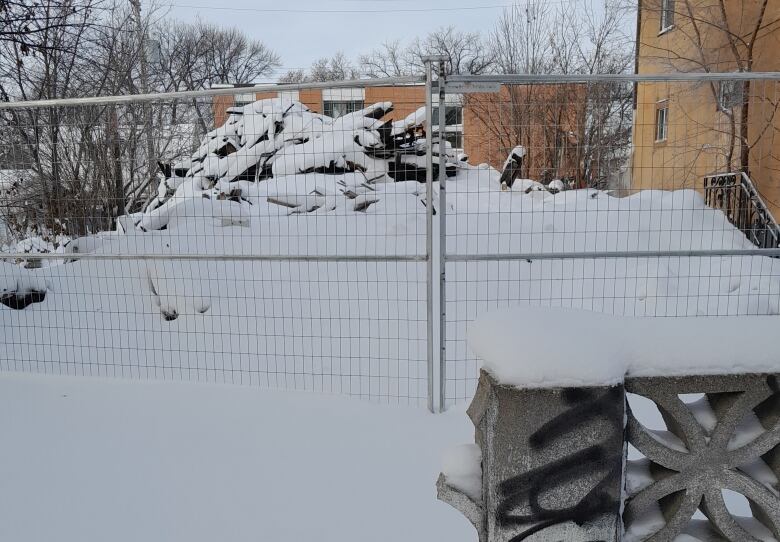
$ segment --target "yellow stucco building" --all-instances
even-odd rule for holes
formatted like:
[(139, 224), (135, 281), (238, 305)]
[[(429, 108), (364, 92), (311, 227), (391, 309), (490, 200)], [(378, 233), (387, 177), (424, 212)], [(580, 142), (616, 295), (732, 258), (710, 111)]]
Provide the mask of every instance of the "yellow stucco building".
[[(631, 169), (633, 189), (654, 189), (703, 188), (704, 176), (715, 173), (745, 171), (775, 218), (780, 218), (780, 81), (752, 80), (747, 83), (731, 80), (707, 82), (646, 82), (637, 84)], [(640, 0), (638, 14), (636, 72), (642, 74), (693, 72), (780, 72), (780, 0)]]

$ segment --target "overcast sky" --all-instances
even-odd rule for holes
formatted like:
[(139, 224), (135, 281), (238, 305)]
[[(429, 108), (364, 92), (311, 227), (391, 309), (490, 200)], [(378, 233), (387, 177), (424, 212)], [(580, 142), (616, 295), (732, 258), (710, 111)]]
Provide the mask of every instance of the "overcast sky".
[[(306, 68), (316, 59), (342, 50), (351, 60), (386, 41), (400, 40), (405, 42), (443, 26), (453, 25), (463, 30), (487, 33), (510, 0), (161, 0), (170, 4), (170, 17), (184, 21), (205, 20), (221, 25), (238, 27), (252, 37), (261, 40), (280, 54), (283, 66), (271, 79), (275, 81), (278, 75), (294, 68)], [(562, 0), (552, 0), (556, 5)]]

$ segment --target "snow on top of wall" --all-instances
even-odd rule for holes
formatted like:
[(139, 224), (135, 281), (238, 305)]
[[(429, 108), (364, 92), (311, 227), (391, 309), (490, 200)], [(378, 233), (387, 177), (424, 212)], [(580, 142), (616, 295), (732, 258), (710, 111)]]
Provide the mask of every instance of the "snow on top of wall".
[(483, 367), (502, 384), (527, 388), (614, 385), (622, 382), (625, 377), (701, 375), (780, 372), (780, 352), (777, 347), (776, 335), (780, 325), (780, 316), (704, 317), (686, 318), (632, 318), (562, 308), (518, 307), (486, 314), (471, 324), (468, 333), (469, 346), (484, 363)]

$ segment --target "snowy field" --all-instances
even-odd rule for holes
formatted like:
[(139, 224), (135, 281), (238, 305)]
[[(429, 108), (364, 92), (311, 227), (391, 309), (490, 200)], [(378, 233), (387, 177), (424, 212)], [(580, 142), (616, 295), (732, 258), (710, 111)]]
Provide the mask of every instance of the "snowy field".
[(421, 540), (451, 542), (474, 540), (474, 528), (455, 510), (436, 500), (435, 482), (445, 448), (472, 439), (473, 428), (461, 408), (439, 416), (417, 408), (371, 404), (339, 397), (208, 384), (146, 382), (7, 374), (0, 376), (0, 541), (121, 542), (155, 541), (180, 542), (312, 540), (342, 542)]

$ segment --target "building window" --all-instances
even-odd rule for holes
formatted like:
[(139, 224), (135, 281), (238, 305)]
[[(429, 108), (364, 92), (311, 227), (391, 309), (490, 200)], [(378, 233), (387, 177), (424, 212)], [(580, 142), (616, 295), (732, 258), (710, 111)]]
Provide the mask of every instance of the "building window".
[(342, 100), (338, 101), (334, 100), (327, 100), (323, 102), (323, 114), (330, 117), (337, 118), (360, 110), (364, 108), (364, 100)]
[(668, 101), (666, 100), (658, 102), (656, 109), (655, 139), (657, 141), (666, 141), (668, 134), (668, 118), (669, 114)]
[(666, 31), (670, 29), (674, 26), (674, 18), (675, 0), (661, 0), (660, 23), (660, 32)]
[(286, 91), (280, 91), (277, 93), (277, 97), (284, 100), (296, 101), (300, 101), (300, 92), (297, 90), (288, 90)]
[(450, 143), (453, 149), (463, 149), (463, 132), (445, 132), (445, 140)]
[[(447, 105), (445, 108), (445, 126), (455, 126), (463, 124), (463, 106), (453, 106)], [(439, 109), (436, 105), (432, 110), (432, 119), (435, 127), (438, 125), (439, 113)]]
[(743, 90), (744, 86), (742, 81), (722, 81), (719, 83), (718, 102), (718, 108), (723, 111), (729, 110), (735, 107), (741, 106), (743, 102)]
[(256, 95), (253, 93), (245, 93), (239, 94), (234, 95), (234, 107), (242, 107), (257, 101)]
[[(463, 107), (460, 105), (445, 105), (445, 118), (444, 139), (449, 142), (453, 149), (463, 149)], [(438, 125), (439, 115), (439, 110), (437, 106), (432, 109), (432, 120), (433, 124), (432, 129), (436, 134), (439, 129)]]

